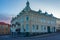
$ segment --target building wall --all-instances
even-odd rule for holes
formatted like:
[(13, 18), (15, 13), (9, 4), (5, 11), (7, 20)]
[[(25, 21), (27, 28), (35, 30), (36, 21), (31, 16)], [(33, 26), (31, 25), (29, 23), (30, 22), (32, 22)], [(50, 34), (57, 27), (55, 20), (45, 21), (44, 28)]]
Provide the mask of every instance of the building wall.
[(0, 25), (0, 35), (3, 34), (10, 34), (10, 26), (6, 25)]
[(57, 30), (60, 30), (60, 19), (57, 18), (56, 21), (57, 27), (56, 25)]
[[(56, 27), (56, 19), (52, 17), (49, 17), (48, 15), (48, 17), (44, 15), (40, 15), (37, 13), (31, 12), (27, 13), (29, 12), (25, 13), (12, 22), (12, 24), (15, 24), (16, 26), (16, 22), (20, 22), (18, 23), (22, 25), (18, 26), (17, 26), (13, 28), (10, 28), (15, 32), (16, 29), (19, 28), (21, 29), (20, 32), (44, 32), (48, 32), (47, 27), (50, 26), (50, 31), (53, 32), (54, 32), (54, 29), (52, 28)], [(31, 25), (34, 25), (35, 29), (31, 28), (34, 27)], [(26, 18), (28, 15), (28, 21)], [(26, 24), (28, 27), (26, 29)], [(38, 29), (36, 29), (37, 27), (38, 24)], [(43, 27), (42, 28), (42, 26), (43, 26)], [(25, 28), (25, 31), (24, 30)], [(55, 30), (56, 32), (56, 29)]]

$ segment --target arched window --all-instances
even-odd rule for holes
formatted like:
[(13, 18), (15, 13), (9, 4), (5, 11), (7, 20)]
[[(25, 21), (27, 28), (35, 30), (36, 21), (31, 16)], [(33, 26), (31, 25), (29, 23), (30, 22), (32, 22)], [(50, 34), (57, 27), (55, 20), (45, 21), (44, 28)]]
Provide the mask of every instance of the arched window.
[(29, 17), (27, 15), (26, 18), (27, 22), (29, 19)]

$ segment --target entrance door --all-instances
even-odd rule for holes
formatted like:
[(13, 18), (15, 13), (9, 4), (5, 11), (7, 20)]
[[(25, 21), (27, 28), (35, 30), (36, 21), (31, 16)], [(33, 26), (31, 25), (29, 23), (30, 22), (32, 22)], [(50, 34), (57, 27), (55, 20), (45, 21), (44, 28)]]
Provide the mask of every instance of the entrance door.
[(48, 26), (47, 29), (48, 33), (50, 33), (50, 26)]

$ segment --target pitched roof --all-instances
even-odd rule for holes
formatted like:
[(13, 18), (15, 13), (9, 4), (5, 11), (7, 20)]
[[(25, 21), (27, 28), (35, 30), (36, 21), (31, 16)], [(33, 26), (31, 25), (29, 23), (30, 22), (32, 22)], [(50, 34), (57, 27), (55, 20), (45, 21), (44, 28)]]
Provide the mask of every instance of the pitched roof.
[(26, 6), (17, 16), (12, 18), (11, 22), (15, 20), (15, 19), (21, 15), (26, 12), (27, 12), (31, 13), (29, 12), (38, 13), (40, 15), (44, 15), (48, 17), (57, 18), (52, 15), (54, 14), (48, 14), (47, 12), (43, 13), (42, 10), (36, 11), (35, 11), (30, 8), (30, 4), (29, 1), (27, 1)]
[(0, 25), (10, 25), (4, 22), (0, 22)]

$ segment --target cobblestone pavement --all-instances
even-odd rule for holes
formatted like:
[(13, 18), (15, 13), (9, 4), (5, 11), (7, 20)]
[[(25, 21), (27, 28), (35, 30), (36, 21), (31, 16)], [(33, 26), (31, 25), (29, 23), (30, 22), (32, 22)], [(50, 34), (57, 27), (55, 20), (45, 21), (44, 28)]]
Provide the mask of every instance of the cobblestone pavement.
[(46, 36), (45, 34), (45, 36), (41, 36), (31, 37), (13, 37), (10, 35), (6, 36), (8, 35), (4, 36), (0, 36), (0, 40), (60, 40), (60, 33), (55, 33), (57, 34), (51, 34)]

